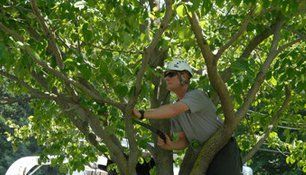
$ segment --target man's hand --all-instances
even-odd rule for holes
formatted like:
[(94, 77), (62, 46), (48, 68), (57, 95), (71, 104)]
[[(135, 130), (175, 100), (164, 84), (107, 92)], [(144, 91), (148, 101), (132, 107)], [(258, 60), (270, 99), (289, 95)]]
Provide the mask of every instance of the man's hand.
[(134, 108), (132, 112), (134, 118), (140, 119), (141, 117), (141, 113), (139, 112), (140, 111)]
[(163, 139), (158, 136), (157, 139), (157, 145), (162, 148), (167, 150), (171, 150), (173, 149), (172, 147), (173, 143), (169, 136), (166, 134), (165, 133), (166, 139), (166, 144)]
[(157, 141), (157, 145), (163, 149), (170, 150), (180, 150), (185, 149), (188, 145), (189, 144), (187, 140), (184, 132), (180, 132), (178, 133), (179, 137), (177, 141), (172, 141), (168, 135), (166, 134), (165, 133), (166, 139), (166, 144), (160, 137), (156, 138), (158, 139)]

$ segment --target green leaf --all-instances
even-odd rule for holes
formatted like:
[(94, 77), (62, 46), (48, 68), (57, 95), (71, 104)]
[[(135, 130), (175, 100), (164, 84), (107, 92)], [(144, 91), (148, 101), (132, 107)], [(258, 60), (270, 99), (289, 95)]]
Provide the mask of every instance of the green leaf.
[(5, 62), (6, 57), (7, 59), (7, 51), (4, 44), (0, 42), (0, 64), (4, 64)]
[(93, 36), (92, 33), (88, 28), (89, 28), (89, 24), (88, 23), (84, 23), (86, 24), (83, 24), (82, 29), (84, 40), (88, 42), (89, 41), (91, 40)]
[(217, 0), (216, 3), (219, 8), (222, 8), (224, 4), (224, 0)]
[(203, 6), (202, 11), (203, 9), (204, 14), (208, 14), (212, 9), (213, 4), (212, 4), (211, 0), (208, 0), (203, 2)]
[(119, 97), (123, 98), (124, 97), (127, 95), (128, 91), (128, 87), (120, 84), (115, 87), (114, 88), (115, 92), (118, 96)]
[(268, 81), (274, 86), (278, 85), (277, 84), (277, 83), (276, 79), (272, 76), (270, 80)]
[(83, 77), (83, 78), (88, 79), (90, 79), (92, 75), (91, 70), (87, 65), (83, 64), (81, 65), (80, 65), (79, 69)]
[(180, 18), (183, 18), (185, 16), (184, 11), (185, 11), (184, 7), (185, 9), (184, 4), (182, 4), (180, 5), (176, 8), (176, 12)]
[(242, 0), (232, 0), (235, 5), (238, 6), (239, 6)]

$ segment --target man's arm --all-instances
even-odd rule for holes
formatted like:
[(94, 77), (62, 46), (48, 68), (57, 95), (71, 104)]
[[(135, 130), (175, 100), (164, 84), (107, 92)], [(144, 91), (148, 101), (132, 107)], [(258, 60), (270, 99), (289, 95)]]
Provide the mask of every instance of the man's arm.
[(163, 149), (168, 150), (180, 150), (186, 148), (188, 145), (189, 144), (187, 140), (184, 132), (180, 132), (179, 134), (178, 132), (179, 137), (177, 141), (173, 141), (168, 137), (170, 136), (166, 135), (166, 143), (159, 137), (158, 136), (157, 145)]
[[(185, 104), (181, 102), (175, 102), (177, 103), (164, 105), (157, 108), (147, 110), (144, 114), (144, 118), (153, 119), (162, 119), (171, 118), (177, 116), (177, 115), (186, 111), (189, 110), (189, 107)], [(142, 117), (141, 116), (140, 112), (138, 110), (134, 109), (133, 111), (134, 115), (138, 118)]]

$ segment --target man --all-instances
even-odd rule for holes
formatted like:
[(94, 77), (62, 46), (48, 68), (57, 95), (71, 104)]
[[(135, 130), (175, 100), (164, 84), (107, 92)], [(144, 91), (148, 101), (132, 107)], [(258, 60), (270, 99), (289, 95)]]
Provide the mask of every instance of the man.
[[(167, 65), (164, 75), (168, 90), (176, 94), (178, 99), (176, 103), (161, 106), (158, 108), (146, 110), (146, 111), (133, 109), (133, 112), (136, 117), (140, 119), (146, 118), (151, 119), (164, 119), (171, 118), (171, 132), (178, 134), (178, 139), (173, 141), (167, 134), (165, 143), (159, 136), (157, 143), (161, 148), (168, 150), (177, 150), (186, 148), (189, 144), (193, 149), (193, 159), (189, 161), (194, 163), (197, 153), (202, 149), (200, 145), (206, 141), (217, 129), (223, 125), (223, 123), (216, 114), (216, 110), (215, 106), (209, 98), (200, 90), (189, 90), (189, 81), (193, 74), (190, 66), (184, 60), (174, 60)], [(231, 139), (217, 154), (214, 158), (207, 171), (207, 175), (237, 175), (241, 174), (242, 165), (239, 153), (239, 150), (234, 139)]]

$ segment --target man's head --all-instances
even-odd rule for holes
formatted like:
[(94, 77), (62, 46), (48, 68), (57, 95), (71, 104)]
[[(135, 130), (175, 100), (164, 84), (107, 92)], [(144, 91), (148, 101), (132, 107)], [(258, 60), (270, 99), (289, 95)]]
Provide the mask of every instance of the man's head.
[(171, 91), (186, 85), (188, 86), (190, 79), (192, 76), (192, 70), (188, 63), (182, 60), (176, 60), (169, 62), (166, 66), (166, 71), (164, 72), (164, 76), (167, 83), (167, 89)]

